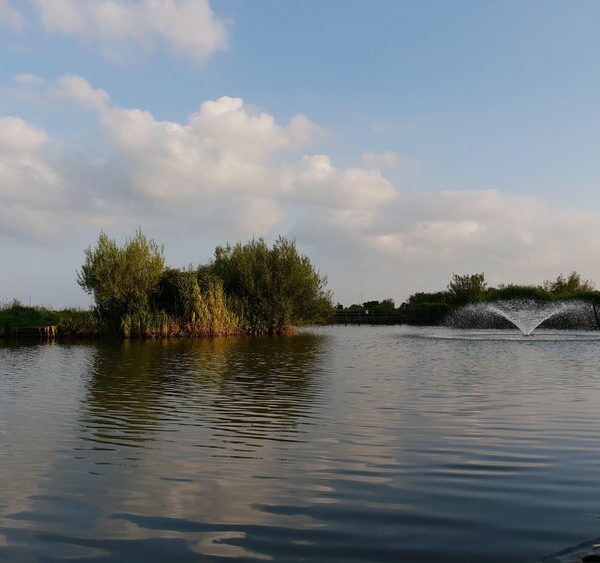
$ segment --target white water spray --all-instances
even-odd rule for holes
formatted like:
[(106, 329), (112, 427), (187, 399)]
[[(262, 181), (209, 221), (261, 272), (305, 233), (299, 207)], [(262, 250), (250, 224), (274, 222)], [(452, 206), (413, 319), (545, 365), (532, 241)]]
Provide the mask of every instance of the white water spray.
[(471, 304), (461, 308), (452, 315), (450, 322), (450, 326), (471, 327), (492, 327), (498, 316), (508, 320), (526, 336), (530, 336), (543, 322), (558, 315), (567, 315), (577, 317), (583, 325), (590, 312), (590, 305), (582, 301), (573, 300), (546, 302), (529, 299), (513, 299), (509, 300), (501, 300), (487, 303), (483, 302)]

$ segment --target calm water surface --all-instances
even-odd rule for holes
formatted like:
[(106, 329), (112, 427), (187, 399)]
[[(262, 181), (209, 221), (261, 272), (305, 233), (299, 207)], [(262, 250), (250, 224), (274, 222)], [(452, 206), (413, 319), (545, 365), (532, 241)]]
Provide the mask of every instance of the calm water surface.
[(542, 333), (526, 340), (513, 333), (483, 331), (476, 334), (450, 330), (395, 327), (327, 327), (294, 337), (155, 342), (61, 344), (0, 344), (0, 560), (189, 561), (254, 560), (299, 561), (524, 562), (600, 535), (600, 486), (600, 343), (595, 333)]

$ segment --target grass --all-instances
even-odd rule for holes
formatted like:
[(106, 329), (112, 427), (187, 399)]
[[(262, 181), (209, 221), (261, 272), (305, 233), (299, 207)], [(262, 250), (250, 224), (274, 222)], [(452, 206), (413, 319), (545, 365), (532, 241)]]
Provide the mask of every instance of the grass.
[(8, 304), (0, 307), (0, 334), (8, 335), (17, 329), (31, 327), (58, 326), (61, 333), (71, 335), (82, 335), (98, 333), (97, 322), (92, 311), (72, 308), (59, 310), (52, 310), (39, 306), (25, 306), (16, 300)]

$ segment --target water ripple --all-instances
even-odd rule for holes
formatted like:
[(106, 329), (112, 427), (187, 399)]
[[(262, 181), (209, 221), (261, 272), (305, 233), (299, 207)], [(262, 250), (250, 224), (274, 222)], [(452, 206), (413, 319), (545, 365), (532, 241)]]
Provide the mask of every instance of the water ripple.
[(326, 327), (292, 338), (239, 338), (190, 341), (32, 345), (0, 344), (0, 477), (5, 485), (0, 493), (0, 561), (98, 560), (103, 561), (213, 560), (467, 562), (526, 561), (597, 536), (600, 522), (589, 515), (600, 512), (598, 436), (600, 432), (600, 373), (597, 368), (597, 334), (540, 332), (528, 340), (508, 331), (482, 331), (476, 334), (404, 327)]

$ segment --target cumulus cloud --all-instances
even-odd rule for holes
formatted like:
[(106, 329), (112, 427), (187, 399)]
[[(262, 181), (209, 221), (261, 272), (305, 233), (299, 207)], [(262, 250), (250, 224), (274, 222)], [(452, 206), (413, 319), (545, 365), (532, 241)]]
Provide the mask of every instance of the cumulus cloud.
[(300, 204), (307, 204), (332, 208), (355, 209), (369, 210), (394, 199), (397, 194), (390, 182), (383, 177), (379, 171), (358, 168), (336, 169), (327, 155), (315, 155), (303, 157), (293, 170), (291, 184), (295, 201)]
[[(105, 133), (107, 157), (103, 164), (93, 166), (81, 158), (69, 159), (58, 155), (67, 187), (83, 182), (91, 192), (87, 209), (109, 213), (115, 208), (134, 207), (148, 214), (170, 218), (177, 213), (193, 214), (204, 230), (211, 231), (217, 224), (230, 229), (235, 224), (237, 233), (263, 235), (278, 227), (283, 228), (296, 207), (326, 206), (332, 209), (370, 209), (395, 197), (392, 185), (377, 171), (357, 167), (337, 169), (326, 155), (302, 156), (302, 152), (321, 131), (320, 127), (301, 114), (293, 116), (287, 124), (278, 123), (273, 115), (257, 109), (240, 98), (226, 97), (206, 101), (182, 123), (156, 119), (150, 112), (135, 108), (123, 108), (112, 102), (107, 92), (95, 88), (80, 76), (65, 75), (52, 84), (41, 83), (33, 77), (20, 75), (16, 80), (27, 92), (27, 87), (50, 100), (67, 100), (96, 114)], [(72, 171), (74, 161), (78, 170), (76, 182)], [(37, 154), (43, 163), (46, 155)]]
[(109, 97), (105, 91), (100, 89), (95, 89), (83, 78), (77, 75), (64, 75), (57, 80), (57, 88), (53, 91), (56, 95), (72, 99), (83, 107), (98, 112), (104, 112), (108, 109)]
[(121, 57), (124, 52), (148, 48), (158, 43), (166, 45), (175, 51), (201, 61), (205, 60), (213, 54), (227, 47), (227, 29), (225, 23), (213, 13), (209, 0), (79, 0), (32, 0), (40, 15), (43, 26), (48, 31), (75, 37), (85, 42), (98, 45), (104, 52), (113, 57)]
[(0, 149), (13, 153), (19, 153), (25, 151), (38, 149), (41, 146), (46, 143), (47, 139), (46, 133), (42, 130), (31, 127), (22, 119), (14, 117), (0, 118)]
[(81, 77), (69, 76), (59, 79), (56, 92), (77, 102), (82, 106), (97, 112), (104, 128), (108, 131), (112, 149), (120, 162), (124, 186), (132, 195), (145, 197), (146, 202), (161, 205), (167, 203), (172, 207), (201, 208), (214, 204), (214, 197), (233, 196), (271, 198), (272, 217), (282, 215), (273, 209), (284, 189), (282, 167), (273, 164), (273, 157), (279, 152), (294, 152), (304, 147), (320, 129), (303, 115), (294, 116), (287, 125), (279, 125), (271, 114), (254, 110), (239, 98), (224, 97), (202, 103), (198, 111), (191, 115), (186, 123), (158, 120), (149, 112), (138, 109), (127, 109), (111, 104), (105, 91), (95, 89)]
[[(96, 115), (106, 144), (104, 161), (92, 163), (76, 150), (49, 137), (44, 131), (16, 117), (0, 118), (0, 232), (14, 236), (47, 236), (68, 224), (74, 229), (85, 222), (108, 228), (112, 224), (153, 226), (166, 232), (184, 229), (210, 237), (216, 242), (256, 235), (292, 234), (302, 247), (313, 247), (315, 259), (326, 263), (333, 283), (350, 273), (367, 289), (386, 280), (407, 291), (421, 287), (427, 278), (446, 280), (453, 271), (486, 271), (492, 280), (505, 281), (521, 276), (522, 281), (543, 279), (560, 271), (579, 269), (600, 251), (600, 236), (597, 232), (600, 212), (563, 208), (535, 197), (510, 195), (497, 190), (459, 190), (424, 193), (397, 189), (374, 163), (339, 168), (327, 154), (310, 154), (308, 148), (321, 129), (302, 114), (283, 123), (239, 98), (225, 97), (203, 102), (184, 122), (158, 120), (152, 113), (138, 108), (123, 108), (112, 101), (108, 93), (92, 86), (80, 76), (64, 76), (51, 85), (27, 78), (18, 81), (54, 101), (67, 100)], [(600, 276), (600, 271), (585, 274)]]
[(335, 239), (338, 253), (372, 257), (396, 266), (399, 278), (414, 273), (415, 269), (436, 267), (439, 271), (448, 272), (460, 270), (484, 271), (501, 281), (510, 281), (510, 276), (521, 275), (526, 280), (538, 274), (543, 277), (562, 270), (578, 269), (589, 265), (589, 257), (600, 251), (600, 238), (594, 226), (600, 218), (600, 213), (576, 209), (566, 209), (538, 198), (503, 194), (494, 189), (400, 194), (393, 201), (377, 207), (374, 212), (365, 217), (331, 216), (321, 218), (317, 225), (305, 219), (295, 224), (295, 229), (314, 244), (319, 240)]
[(45, 132), (29, 125), (22, 119), (15, 117), (2, 117), (0, 121), (0, 197), (2, 204), (0, 208), (0, 229), (5, 232), (27, 236), (28, 232), (40, 233), (44, 232), (44, 222), (39, 222), (45, 206), (60, 205), (62, 181), (51, 161), (48, 151), (48, 139)]
[(20, 12), (11, 4), (10, 0), (0, 0), (0, 29), (4, 27), (14, 31), (22, 29), (23, 24), (23, 18)]

